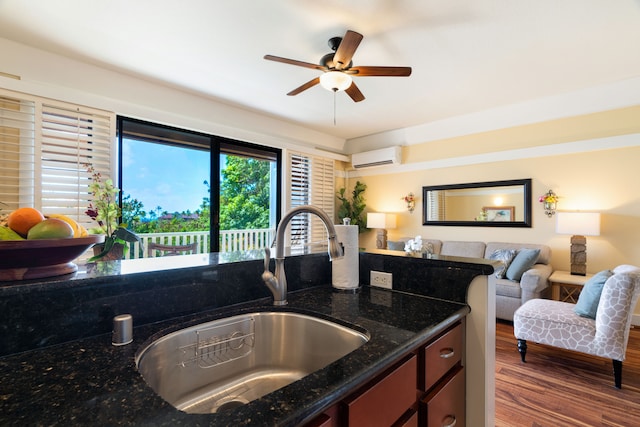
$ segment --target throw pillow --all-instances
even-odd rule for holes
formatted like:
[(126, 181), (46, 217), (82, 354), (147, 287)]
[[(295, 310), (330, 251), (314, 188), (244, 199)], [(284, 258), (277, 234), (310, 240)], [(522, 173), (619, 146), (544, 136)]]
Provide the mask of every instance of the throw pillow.
[(510, 280), (519, 281), (524, 273), (526, 271), (532, 267), (536, 262), (540, 253), (540, 249), (526, 249), (526, 248), (518, 251), (517, 255), (516, 255), (511, 264), (508, 268), (506, 272), (506, 277)]
[(607, 279), (613, 275), (612, 270), (604, 270), (597, 273), (584, 284), (573, 312), (581, 316), (595, 319), (596, 314), (603, 287)]
[(495, 273), (496, 278), (504, 278), (507, 269), (516, 255), (516, 249), (501, 249), (499, 250), (495, 250), (489, 257), (489, 259), (494, 260), (500, 261), (501, 265), (495, 268), (494, 275)]

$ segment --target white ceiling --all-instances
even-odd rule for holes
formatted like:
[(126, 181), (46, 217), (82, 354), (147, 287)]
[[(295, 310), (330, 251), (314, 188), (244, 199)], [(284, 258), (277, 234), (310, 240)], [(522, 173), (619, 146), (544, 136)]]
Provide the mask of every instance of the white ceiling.
[[(226, 103), (259, 112), (346, 139), (438, 121), (447, 118), (609, 84), (640, 76), (640, 0), (262, 0), (90, 0), (0, 0), (0, 37), (202, 95)], [(412, 66), (411, 77), (362, 77), (354, 79), (367, 99), (356, 104), (344, 93), (336, 94), (336, 126), (334, 122), (334, 95), (318, 85), (292, 98), (285, 93), (319, 75), (319, 71), (263, 60), (265, 53), (315, 63), (330, 50), (326, 42), (333, 36), (342, 36), (348, 28), (365, 35), (353, 59), (354, 65)]]

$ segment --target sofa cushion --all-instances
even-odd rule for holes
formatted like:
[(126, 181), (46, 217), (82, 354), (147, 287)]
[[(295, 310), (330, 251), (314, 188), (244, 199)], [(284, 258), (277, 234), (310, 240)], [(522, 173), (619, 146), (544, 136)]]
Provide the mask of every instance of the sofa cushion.
[(400, 251), (404, 251), (405, 246), (406, 242), (402, 241), (392, 241), (388, 240), (387, 243), (387, 249), (389, 250)]
[(499, 279), (504, 278), (507, 269), (516, 255), (516, 250), (512, 249), (500, 249), (493, 252), (488, 258), (492, 260), (496, 260), (501, 262), (501, 266), (497, 267), (494, 271), (495, 276)]
[(506, 278), (512, 280), (519, 281), (524, 273), (526, 271), (532, 267), (536, 262), (538, 258), (540, 253), (540, 249), (531, 249), (526, 248), (519, 250), (517, 254), (508, 268), (506, 274)]
[(440, 254), (442, 255), (463, 257), (484, 258), (485, 248), (485, 242), (450, 241), (443, 241)]
[(574, 309), (575, 313), (581, 316), (595, 319), (598, 306), (604, 285), (607, 279), (613, 275), (612, 270), (604, 270), (597, 273), (585, 283), (578, 298), (578, 300)]
[(496, 295), (513, 298), (520, 299), (522, 295), (522, 289), (519, 282), (514, 281), (506, 279), (497, 279), (495, 283), (496, 283)]
[(512, 249), (519, 250), (525, 248), (536, 249), (540, 249), (540, 253), (536, 263), (541, 264), (549, 264), (551, 261), (551, 248), (547, 245), (542, 244), (524, 243), (502, 242), (486, 242), (486, 249), (484, 257), (488, 258), (490, 254), (499, 249)]

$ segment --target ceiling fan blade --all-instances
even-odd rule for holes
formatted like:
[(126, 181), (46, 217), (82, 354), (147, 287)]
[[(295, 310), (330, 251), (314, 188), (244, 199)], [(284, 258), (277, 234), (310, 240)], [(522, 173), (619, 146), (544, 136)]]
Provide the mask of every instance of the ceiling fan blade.
[(353, 73), (355, 75), (359, 77), (374, 76), (396, 76), (403, 77), (410, 76), (412, 71), (412, 67), (404, 67), (382, 66), (357, 66), (355, 67), (351, 67), (348, 71), (349, 74)]
[(353, 56), (363, 37), (362, 35), (354, 31), (348, 30), (340, 43), (333, 58), (334, 65), (337, 70), (343, 69), (349, 65)]
[(329, 69), (325, 66), (296, 60), (270, 55), (265, 55), (263, 59), (287, 64), (294, 65), (307, 68), (320, 70), (326, 71)]
[(348, 88), (344, 91), (351, 97), (354, 102), (359, 102), (365, 99), (364, 95), (362, 93), (354, 82), (353, 81), (349, 88)]
[(319, 77), (317, 77), (291, 91), (286, 95), (290, 96), (294, 96), (318, 84), (319, 84), (320, 80)]

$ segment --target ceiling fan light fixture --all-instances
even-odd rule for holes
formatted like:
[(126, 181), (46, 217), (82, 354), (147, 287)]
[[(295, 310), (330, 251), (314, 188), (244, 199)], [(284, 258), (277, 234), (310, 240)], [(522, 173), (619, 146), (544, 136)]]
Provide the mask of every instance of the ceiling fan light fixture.
[(339, 71), (329, 71), (324, 73), (320, 77), (320, 82), (321, 86), (328, 90), (333, 92), (342, 91), (347, 89), (351, 86), (352, 82), (352, 77), (349, 75)]

